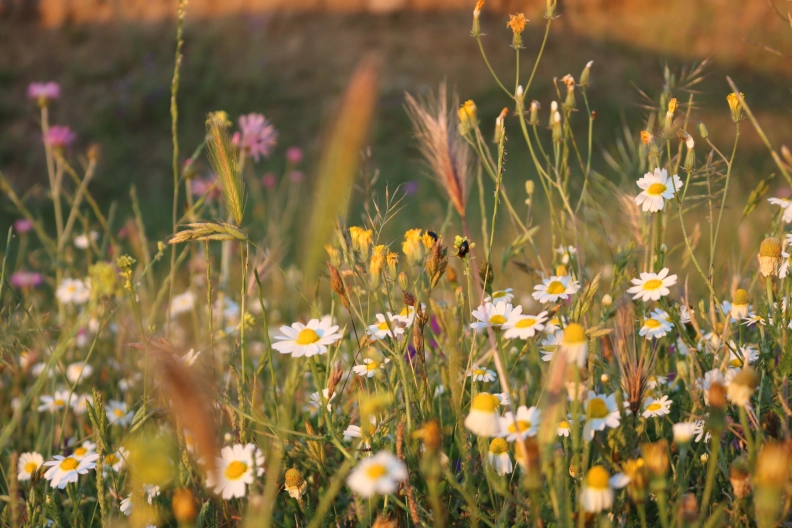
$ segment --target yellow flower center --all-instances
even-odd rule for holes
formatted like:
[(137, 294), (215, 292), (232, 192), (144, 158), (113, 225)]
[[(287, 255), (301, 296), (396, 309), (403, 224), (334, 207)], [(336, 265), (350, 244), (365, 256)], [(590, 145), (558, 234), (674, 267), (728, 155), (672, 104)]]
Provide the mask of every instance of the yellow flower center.
[(659, 196), (663, 194), (667, 189), (666, 185), (659, 183), (655, 183), (650, 185), (646, 192), (651, 196)]
[(113, 465), (119, 462), (119, 458), (114, 454), (110, 454), (105, 457), (105, 458), (104, 462), (109, 465)]
[(486, 371), (482, 369), (475, 369), (473, 372), (474, 375), (478, 376), (482, 376), (486, 374)]
[(239, 461), (231, 461), (226, 468), (224, 473), (226, 478), (230, 480), (237, 480), (243, 476), (247, 472), (248, 466), (245, 462)]
[(560, 423), (559, 421), (558, 427), (564, 429), (569, 429), (570, 427), (569, 423), (566, 421), (561, 421)]
[(563, 294), (566, 290), (566, 288), (561, 281), (551, 281), (548, 285), (546, 290), (548, 294), (556, 295)]
[(529, 328), (533, 327), (536, 323), (536, 319), (528, 317), (515, 322), (515, 328), (522, 329)]
[(389, 330), (388, 323), (385, 321), (381, 321), (377, 326), (377, 328), (378, 330), (387, 331)]
[(729, 363), (730, 366), (734, 368), (738, 368), (742, 367), (743, 363), (742, 362), (739, 358), (733, 358)]
[(656, 279), (652, 279), (647, 281), (646, 281), (643, 286), (644, 291), (645, 290), (655, 290), (660, 288), (664, 285), (663, 284), (662, 280)]
[(495, 299), (499, 298), (504, 297), (507, 295), (507, 292), (503, 291), (497, 291), (492, 294), (492, 298)]
[(113, 411), (114, 415), (117, 417), (122, 417), (124, 414), (123, 410), (119, 408), (115, 408)]
[(497, 314), (490, 317), (489, 321), (491, 325), (498, 326), (502, 325), (508, 320), (502, 315)]
[[(530, 429), (532, 425), (530, 421), (521, 420), (517, 420), (517, 426), (520, 432), (523, 432)], [(513, 422), (508, 426), (509, 433), (516, 433), (517, 431)]]
[(611, 412), (608, 410), (606, 402), (602, 398), (596, 397), (590, 400), (587, 404), (587, 408), (586, 413), (588, 418), (599, 419), (607, 417)]
[(749, 300), (747, 291), (743, 289), (738, 289), (735, 293), (734, 298), (732, 304), (740, 306), (747, 305)]
[(371, 361), (365, 365), (367, 366), (366, 367), (367, 371), (371, 371), (376, 370), (379, 366), (379, 364), (377, 362)]
[(69, 471), (73, 470), (79, 466), (79, 461), (72, 457), (68, 457), (63, 459), (60, 464), (60, 468), (65, 471)]
[(656, 329), (660, 327), (662, 325), (659, 321), (649, 318), (651, 319), (646, 319), (644, 322), (644, 326), (648, 327), (650, 329)]
[(384, 465), (380, 464), (371, 464), (366, 470), (366, 474), (370, 479), (375, 480), (383, 477), (388, 473), (387, 469)]
[(409, 316), (409, 312), (408, 307), (404, 307), (400, 312), (400, 316), (405, 317)]
[(655, 412), (661, 409), (662, 405), (658, 402), (654, 402), (652, 403), (646, 407), (646, 411), (647, 410), (651, 412)]
[(500, 401), (494, 396), (485, 392), (483, 392), (476, 395), (473, 399), (471, 406), (472, 409), (479, 411), (491, 413), (495, 412), (495, 409), (500, 405)]
[(313, 329), (306, 328), (301, 330), (295, 342), (299, 345), (309, 345), (314, 343), (318, 341), (320, 337)]
[(77, 456), (81, 456), (85, 455), (88, 451), (87, 448), (83, 447), (79, 447), (74, 450), (74, 455)]
[(490, 453), (499, 455), (508, 452), (508, 445), (506, 441), (502, 438), (496, 438), (491, 441), (489, 449)]
[(564, 337), (563, 342), (566, 344), (577, 344), (585, 342), (585, 332), (583, 328), (580, 324), (576, 323), (570, 323), (564, 331)]
[(53, 401), (53, 404), (57, 406), (61, 406), (65, 405), (65, 401), (62, 399), (57, 399)]
[(586, 485), (590, 488), (604, 490), (610, 488), (609, 479), (609, 475), (607, 471), (604, 467), (598, 465), (591, 468), (586, 475)]
[(24, 472), (29, 474), (34, 472), (38, 467), (37, 463), (33, 461), (29, 461), (24, 467)]

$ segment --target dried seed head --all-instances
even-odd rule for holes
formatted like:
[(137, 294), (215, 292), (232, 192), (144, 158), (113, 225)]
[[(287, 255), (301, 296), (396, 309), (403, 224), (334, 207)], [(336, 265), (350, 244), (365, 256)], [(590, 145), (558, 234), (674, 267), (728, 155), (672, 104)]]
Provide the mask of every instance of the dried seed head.
[(747, 291), (744, 289), (739, 289), (735, 292), (732, 303), (734, 305), (749, 305), (749, 299)]
[(747, 461), (742, 457), (738, 457), (731, 464), (729, 472), (729, 479), (734, 491), (735, 498), (741, 499), (747, 496), (751, 490), (751, 478)]
[(329, 261), (327, 264), (330, 277), (330, 282), (332, 290), (338, 295), (345, 308), (349, 311), (350, 309), (350, 304), (343, 280), (337, 268), (332, 265)]
[(343, 375), (344, 371), (342, 365), (339, 361), (334, 367), (330, 374), (328, 381), (328, 400), (333, 396), (335, 389), (340, 381)]
[(790, 459), (789, 454), (785, 446), (782, 443), (774, 442), (764, 444), (759, 454), (757, 461), (755, 480), (757, 486), (764, 486), (777, 489), (783, 489), (786, 485), (790, 476)]
[(724, 386), (719, 383), (715, 382), (710, 385), (708, 393), (708, 399), (710, 408), (715, 409), (721, 410), (725, 408), (726, 404), (726, 390)]

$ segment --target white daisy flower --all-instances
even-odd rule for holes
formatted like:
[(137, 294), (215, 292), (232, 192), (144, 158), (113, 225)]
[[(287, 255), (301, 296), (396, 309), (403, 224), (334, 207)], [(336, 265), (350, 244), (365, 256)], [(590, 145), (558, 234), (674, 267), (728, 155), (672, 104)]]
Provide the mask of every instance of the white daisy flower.
[(508, 452), (508, 443), (502, 438), (494, 438), (490, 443), (488, 455), (488, 461), (498, 475), (503, 476), (507, 474), (511, 474), (513, 470), (513, 465)]
[(659, 338), (665, 336), (671, 329), (675, 325), (667, 320), (668, 314), (658, 308), (653, 311), (645, 320), (639, 332), (639, 336), (644, 336), (648, 339)]
[(71, 456), (78, 460), (82, 460), (82, 459), (95, 453), (96, 444), (89, 441), (84, 441), (81, 445), (73, 449)]
[(201, 353), (201, 351), (196, 351), (191, 348), (187, 353), (182, 356), (176, 355), (178, 354), (173, 354), (173, 358), (178, 361), (187, 367), (190, 367), (194, 365)]
[(32, 474), (42, 466), (44, 462), (42, 455), (36, 452), (28, 452), (21, 454), (18, 460), (18, 468), (17, 481), (27, 481), (31, 479)]
[(516, 311), (513, 311), (509, 319), (502, 327), (505, 330), (504, 337), (508, 339), (513, 339), (518, 338), (524, 340), (535, 336), (537, 332), (542, 331), (545, 327), (544, 322), (548, 319), (546, 311), (542, 311), (537, 315), (515, 314)]
[(667, 384), (667, 377), (661, 376), (652, 375), (647, 379), (646, 388), (652, 390), (659, 387), (659, 386)]
[(571, 432), (571, 426), (569, 420), (563, 420), (558, 422), (556, 430), (557, 436), (569, 437)]
[[(401, 322), (403, 327), (407, 328), (411, 327), (415, 318), (415, 308), (412, 306), (404, 306), (399, 314), (393, 315), (393, 318)], [(426, 313), (426, 304), (422, 303), (421, 306), (423, 312)]]
[(471, 329), (482, 330), (491, 327), (499, 330), (510, 318), (516, 312), (515, 316), (521, 314), (522, 306), (513, 307), (509, 302), (501, 301), (496, 304), (486, 303), (480, 306), (471, 313), (478, 320), (470, 324)]
[(480, 392), (472, 399), (470, 410), (465, 419), (464, 424), (466, 428), (478, 436), (491, 437), (495, 437), (501, 435), (500, 417), (496, 409), (500, 406), (500, 399), (486, 392)]
[(487, 303), (493, 303), (493, 304), (501, 302), (511, 303), (514, 297), (513, 290), (512, 288), (506, 288), (506, 289), (493, 292), (491, 296), (485, 297), (484, 302)]
[(352, 491), (365, 499), (376, 495), (386, 495), (394, 493), (398, 490), (399, 484), (408, 478), (407, 466), (399, 458), (387, 451), (380, 451), (375, 455), (363, 460), (355, 467), (346, 480), (347, 484)]
[[(729, 341), (729, 369), (739, 370), (744, 366), (745, 360), (749, 364), (759, 360), (759, 354), (758, 350), (754, 349), (752, 345), (747, 344), (743, 347), (738, 347), (733, 341)], [(739, 348), (739, 354), (735, 351)]]
[(551, 335), (556, 333), (556, 331), (560, 329), (562, 325), (565, 327), (568, 325), (569, 321), (567, 317), (561, 316), (560, 320), (558, 315), (545, 322), (544, 332)]
[(676, 343), (676, 349), (677, 353), (683, 356), (687, 356), (690, 352), (690, 348), (687, 346), (681, 338), (677, 338)]
[(56, 296), (59, 301), (64, 304), (68, 304), (72, 303), (78, 305), (86, 303), (90, 298), (90, 284), (79, 279), (64, 278), (58, 286), (56, 292)]
[(283, 326), (279, 329), (284, 335), (275, 337), (278, 342), (271, 345), (282, 354), (290, 354), (294, 357), (310, 357), (315, 355), (328, 353), (327, 347), (334, 344), (343, 338), (343, 334), (337, 332), (339, 326), (331, 325), (330, 319), (311, 319), (306, 326), (296, 321), (290, 326)]
[(535, 436), (538, 432), (541, 419), (541, 411), (534, 406), (528, 408), (525, 406), (521, 406), (517, 409), (516, 420), (516, 427), (513, 412), (508, 411), (500, 418), (501, 424), (501, 436), (504, 436), (508, 442), (513, 442), (524, 439), (528, 437)]
[(70, 394), (68, 390), (63, 390), (61, 391), (56, 391), (53, 396), (47, 395), (40, 396), (41, 405), (36, 409), (40, 412), (47, 411), (52, 412), (63, 409), (70, 403)]
[(132, 511), (132, 495), (130, 492), (130, 495), (123, 499), (120, 504), (120, 511), (126, 516), (131, 515)]
[(599, 465), (590, 468), (587, 473), (581, 488), (580, 495), (580, 501), (585, 511), (591, 513), (597, 513), (611, 508), (614, 500), (614, 489), (619, 489), (624, 487), (630, 482), (630, 478), (622, 473), (618, 473), (612, 476), (608, 472), (603, 466)]
[(493, 393), (492, 395), (499, 400), (500, 407), (501, 406), (511, 405), (511, 400), (506, 392), (502, 392), (504, 393)]
[(143, 492), (146, 497), (147, 502), (150, 506), (153, 502), (154, 498), (160, 495), (161, 491), (160, 486), (156, 485), (148, 484), (144, 484), (143, 488)]
[(705, 431), (704, 426), (706, 421), (702, 420), (697, 420), (694, 422), (695, 426), (694, 432), (695, 436), (695, 442), (700, 442), (703, 438), (705, 442), (709, 442), (711, 438), (711, 434), (709, 431)]
[(192, 311), (196, 301), (196, 297), (192, 290), (188, 290), (173, 297), (170, 307), (170, 313), (171, 317), (176, 317), (182, 314)]
[(468, 377), (472, 377), (473, 381), (478, 381), (489, 382), (494, 381), (496, 377), (496, 373), (492, 370), (479, 368), (475, 368), (468, 372), (467, 375)]
[(546, 362), (551, 361), (555, 353), (558, 349), (563, 341), (564, 334), (562, 330), (559, 330), (540, 342), (540, 352), (542, 355), (541, 359)]
[(577, 250), (574, 246), (570, 245), (565, 247), (562, 245), (555, 249), (556, 253), (562, 256), (562, 263), (565, 265), (569, 263), (571, 256), (576, 254)]
[(682, 188), (683, 184), (677, 174), (669, 178), (666, 169), (662, 169), (656, 168), (653, 173), (648, 172), (636, 182), (642, 192), (637, 195), (635, 199), (636, 205), (642, 206), (642, 211), (653, 213), (662, 210), (666, 200), (671, 200), (676, 192)]
[[(758, 324), (762, 326), (767, 326), (764, 318), (754, 312), (750, 312), (740, 319), (744, 322), (740, 324), (749, 327)], [(772, 318), (770, 322), (772, 325)]]
[(596, 431), (602, 431), (606, 428), (614, 428), (619, 427), (621, 417), (617, 402), (615, 393), (610, 395), (601, 394), (597, 394), (589, 389), (587, 398), (584, 404), (586, 420), (583, 431), (583, 437), (588, 441), (592, 440)]
[(116, 452), (108, 454), (103, 458), (103, 464), (104, 472), (107, 473), (111, 470), (117, 473), (121, 471), (125, 465), (126, 460), (129, 454), (128, 452), (124, 447), (120, 447)]
[(585, 366), (588, 353), (588, 343), (586, 337), (584, 328), (578, 323), (569, 323), (562, 332), (561, 345), (560, 349), (565, 352), (567, 360), (570, 364), (576, 364), (581, 368)]
[(367, 326), (366, 334), (372, 338), (381, 340), (387, 337), (393, 338), (397, 338), (403, 335), (407, 326), (406, 322), (400, 316), (393, 316), (389, 311), (386, 316), (382, 314), (376, 314), (377, 323)]
[(381, 369), (385, 365), (391, 361), (386, 358), (381, 362), (376, 361), (370, 358), (363, 358), (363, 364), (359, 365), (355, 365), (352, 369), (355, 373), (362, 377), (366, 377), (370, 378), (374, 376), (380, 368)]
[(768, 198), (768, 202), (772, 204), (780, 206), (782, 208), (783, 212), (782, 218), (785, 223), (792, 223), (792, 200), (783, 198), (770, 197), (772, 198)]
[(337, 392), (334, 391), (333, 395), (328, 400), (329, 391), (329, 387), (322, 390), (323, 398), (320, 398), (319, 392), (312, 393), (309, 399), (308, 405), (303, 408), (303, 411), (310, 411), (311, 415), (315, 415), (320, 409), (322, 399), (326, 400), (327, 402), (326, 406), (327, 412), (332, 412), (332, 406), (331, 402), (336, 398)]
[(648, 396), (644, 403), (644, 411), (641, 415), (645, 418), (669, 415), (672, 402), (669, 400), (667, 395), (663, 395), (659, 400)]
[(109, 423), (119, 425), (123, 427), (129, 425), (134, 417), (134, 411), (129, 411), (126, 403), (121, 401), (110, 399), (105, 408), (106, 415)]
[(72, 456), (66, 457), (59, 455), (55, 455), (53, 460), (45, 462), (43, 465), (49, 467), (44, 476), (54, 488), (64, 489), (68, 483), (77, 483), (79, 475), (87, 474), (91, 470), (95, 468), (95, 461), (99, 458), (98, 454), (94, 453), (88, 455), (81, 459), (78, 459)]
[(691, 322), (691, 318), (695, 316), (695, 312), (692, 308), (685, 304), (680, 304), (679, 311), (680, 318), (680, 322), (687, 324)]
[(98, 233), (95, 231), (90, 231), (88, 234), (84, 233), (75, 237), (74, 242), (75, 247), (82, 249), (87, 249), (91, 242), (96, 242), (99, 237)]
[(731, 317), (731, 322), (737, 321), (737, 317), (736, 319), (732, 314), (733, 309), (732, 304), (729, 300), (725, 300), (721, 302), (720, 309), (722, 315)]
[[(343, 432), (344, 441), (350, 441), (355, 438), (363, 439), (364, 437), (363, 430), (361, 426), (350, 424)], [(377, 421), (375, 417), (371, 416), (370, 415), (369, 420), (370, 423), (366, 431), (365, 439), (369, 440), (373, 437), (377, 430)], [(368, 441), (364, 441), (363, 446), (367, 449), (371, 447)]]
[(206, 483), (207, 487), (212, 488), (214, 493), (219, 494), (226, 500), (233, 498), (241, 498), (246, 495), (247, 485), (254, 483), (255, 477), (263, 474), (264, 456), (256, 446), (250, 443), (245, 445), (239, 444), (232, 446), (225, 446), (221, 451), (221, 456), (216, 458), (215, 469), (207, 475)]
[(689, 444), (693, 439), (696, 434), (697, 428), (696, 422), (679, 422), (672, 425), (674, 443), (680, 444)]
[(91, 376), (93, 369), (91, 365), (83, 362), (76, 362), (69, 365), (66, 370), (66, 376), (69, 381), (74, 384)]
[(579, 283), (569, 276), (552, 276), (548, 279), (544, 279), (542, 283), (534, 286), (534, 291), (532, 295), (534, 299), (541, 303), (554, 303), (560, 299), (565, 300), (579, 291)]
[(631, 281), (634, 286), (626, 290), (627, 293), (634, 294), (633, 299), (640, 299), (645, 302), (655, 301), (670, 294), (669, 287), (675, 285), (677, 281), (677, 275), (668, 275), (670, 269), (664, 268), (658, 273), (640, 272), (640, 278), (633, 278)]

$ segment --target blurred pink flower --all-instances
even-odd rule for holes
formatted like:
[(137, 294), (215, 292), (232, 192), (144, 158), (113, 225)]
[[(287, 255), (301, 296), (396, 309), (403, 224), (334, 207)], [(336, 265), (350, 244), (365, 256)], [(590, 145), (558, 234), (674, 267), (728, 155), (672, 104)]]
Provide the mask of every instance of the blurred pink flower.
[(45, 136), (45, 140), (47, 144), (54, 148), (63, 148), (67, 147), (76, 139), (76, 135), (71, 130), (68, 126), (60, 126), (56, 125), (49, 128)]
[(239, 121), (239, 125), (240, 131), (235, 133), (233, 137), (234, 143), (241, 149), (251, 156), (258, 162), (260, 157), (268, 157), (276, 143), (277, 135), (277, 131), (262, 114), (252, 114), (240, 116)]
[(266, 173), (262, 178), (262, 183), (263, 187), (267, 189), (271, 189), (275, 187), (277, 183), (277, 177), (272, 173)]
[(198, 177), (192, 179), (190, 188), (193, 195), (198, 196), (202, 196), (208, 193), (207, 200), (210, 201), (219, 197), (221, 191), (219, 186), (214, 185), (217, 180), (216, 175), (204, 178)]
[(303, 151), (298, 147), (289, 147), (286, 152), (286, 156), (287, 162), (293, 165), (299, 164), (303, 159)]
[(290, 180), (295, 183), (299, 183), (303, 181), (305, 177), (305, 175), (302, 171), (294, 170), (289, 173)]
[(31, 231), (33, 227), (33, 223), (30, 220), (23, 218), (14, 221), (14, 230), (19, 233), (27, 233)]
[(34, 82), (29, 85), (27, 89), (27, 97), (31, 99), (35, 99), (41, 102), (45, 102), (49, 100), (58, 99), (60, 96), (60, 86), (54, 82)]
[(43, 277), (41, 273), (26, 271), (17, 271), (11, 275), (9, 282), (13, 286), (17, 288), (32, 288), (37, 287), (43, 283)]

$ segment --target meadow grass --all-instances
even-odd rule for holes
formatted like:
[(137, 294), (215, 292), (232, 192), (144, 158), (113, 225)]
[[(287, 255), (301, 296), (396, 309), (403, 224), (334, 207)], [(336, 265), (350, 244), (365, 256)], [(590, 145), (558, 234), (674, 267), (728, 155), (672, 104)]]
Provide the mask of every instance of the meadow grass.
[[(8, 231), (0, 287), (3, 309), (0, 456), (3, 524), (10, 526), (578, 526), (777, 526), (790, 520), (789, 378), (792, 371), (788, 224), (792, 223), (792, 153), (768, 136), (752, 101), (762, 99), (727, 77), (709, 105), (719, 108), (719, 119), (702, 119), (699, 100), (706, 64), (664, 69), (658, 88), (642, 96), (646, 119), (602, 148), (596, 94), (598, 63), (582, 60), (576, 72), (540, 82), (540, 66), (556, 16), (554, 0), (531, 17), (545, 20), (544, 39), (525, 42), (526, 16), (518, 13), (491, 25), (475, 7), (469, 39), (481, 50), (481, 71), (494, 86), (493, 112), (439, 80), (436, 92), (405, 95), (403, 110), (437, 198), (384, 182), (367, 146), (386, 63), (369, 56), (356, 65), (332, 118), (314, 180), (304, 180), (301, 149), (278, 150), (278, 129), (261, 114), (230, 115), (221, 109), (203, 116), (203, 133), (185, 150), (180, 148), (186, 1), (180, 1), (170, 95), (169, 211), (147, 216), (132, 185), (124, 213), (91, 193), (102, 151), (77, 149), (71, 128), (51, 121), (51, 110), (69, 101), (56, 82), (30, 84), (27, 97), (38, 113), (48, 209), (45, 218), (1, 171), (0, 188), (17, 219)], [(750, 130), (774, 172), (747, 182), (737, 161)], [(486, 32), (511, 39), (513, 67), (490, 62)], [(276, 153), (285, 158), (281, 177), (259, 173)]]

